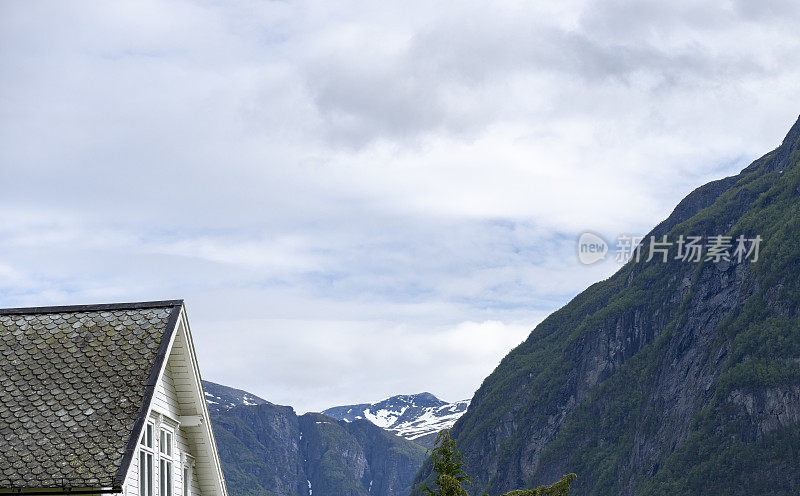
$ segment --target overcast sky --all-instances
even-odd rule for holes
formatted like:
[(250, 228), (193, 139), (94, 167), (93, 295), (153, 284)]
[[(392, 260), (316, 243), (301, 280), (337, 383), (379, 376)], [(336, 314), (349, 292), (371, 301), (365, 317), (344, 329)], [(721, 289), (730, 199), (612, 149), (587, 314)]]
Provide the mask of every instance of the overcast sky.
[(431, 2), (269, 1), (47, 2), (3, 0), (0, 13), (0, 307), (184, 298), (204, 377), (304, 411), (428, 390), (448, 401), (469, 398), (506, 352), (523, 340), (534, 325), (588, 285), (613, 273), (617, 265), (581, 266), (575, 253), (577, 235), (587, 229), (613, 239), (618, 233), (644, 233), (668, 215), (675, 203), (703, 182), (733, 174), (778, 144), (800, 112), (800, 13), (795, 1), (593, 2)]

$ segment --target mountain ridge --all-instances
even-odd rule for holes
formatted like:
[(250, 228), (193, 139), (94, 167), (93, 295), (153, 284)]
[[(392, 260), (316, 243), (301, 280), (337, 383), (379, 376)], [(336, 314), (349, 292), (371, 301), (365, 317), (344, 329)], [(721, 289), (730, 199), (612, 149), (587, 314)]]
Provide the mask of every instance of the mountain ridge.
[(413, 478), (425, 457), (424, 448), (364, 420), (345, 422), (317, 413), (296, 414), (292, 407), (277, 405), (241, 390), (204, 381), (211, 414), (211, 419), (230, 496), (305, 496), (313, 494), (335, 494), (343, 496), (406, 496), (410, 490)]
[[(397, 395), (372, 403), (364, 403), (331, 407), (319, 413), (341, 421), (348, 422), (363, 419), (387, 431), (414, 442), (426, 448), (432, 447), (433, 441), (440, 430), (450, 428), (466, 410), (469, 404), (469, 399), (449, 403), (428, 392), (406, 395)], [(271, 403), (247, 391), (209, 381), (203, 381), (206, 398), (210, 410), (216, 412), (229, 410), (234, 407), (244, 405), (271, 404)]]
[(210, 410), (225, 410), (242, 405), (249, 406), (261, 404), (272, 404), (272, 403), (249, 392), (209, 381), (203, 380), (202, 382), (204, 390), (205, 398)]

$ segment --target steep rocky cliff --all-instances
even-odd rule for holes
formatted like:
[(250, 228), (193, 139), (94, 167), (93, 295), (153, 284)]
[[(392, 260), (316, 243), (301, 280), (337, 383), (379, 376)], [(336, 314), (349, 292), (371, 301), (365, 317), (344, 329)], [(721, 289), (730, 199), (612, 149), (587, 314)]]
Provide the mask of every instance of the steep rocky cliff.
[(216, 408), (211, 411), (213, 426), (228, 487), (231, 496), (299, 496), (324, 495), (351, 496), (404, 496), (408, 494), (413, 478), (425, 458), (425, 450), (416, 444), (387, 432), (364, 419), (347, 423), (316, 413), (297, 416), (292, 408), (264, 402), (256, 405), (241, 405), (228, 408)]
[[(680, 237), (728, 235), (735, 237), (762, 237), (758, 259), (706, 260), (695, 262), (676, 259), (678, 246), (672, 245), (666, 262), (658, 255), (648, 262), (632, 260), (609, 279), (593, 285), (537, 326), (526, 340), (505, 357), (477, 391), (466, 414), (455, 425), (452, 433), (464, 455), (477, 493), (497, 494), (520, 487), (534, 487), (574, 471), (579, 477), (573, 487), (576, 494), (593, 495), (624, 494), (796, 494), (800, 489), (800, 162), (800, 119), (780, 146), (734, 176), (705, 185), (689, 195), (650, 235), (676, 242)], [(418, 475), (416, 493), (430, 470), (427, 464)]]

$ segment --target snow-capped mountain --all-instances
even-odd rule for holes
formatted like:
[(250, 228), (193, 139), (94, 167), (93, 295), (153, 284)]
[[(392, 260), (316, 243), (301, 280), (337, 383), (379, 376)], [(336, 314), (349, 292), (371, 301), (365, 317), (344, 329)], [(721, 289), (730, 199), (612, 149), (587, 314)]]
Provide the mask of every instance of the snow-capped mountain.
[[(427, 448), (431, 447), (436, 435), (440, 430), (450, 428), (466, 412), (470, 400), (459, 401), (452, 403), (442, 401), (432, 394), (426, 392), (412, 395), (397, 395), (378, 402), (333, 407), (322, 411), (324, 415), (340, 421), (349, 422), (359, 419), (366, 419), (377, 426), (414, 442)], [(242, 405), (247, 406), (267, 404), (271, 403), (249, 392), (203, 380), (206, 400), (209, 408), (212, 412), (223, 412)]]
[(382, 428), (429, 448), (440, 430), (452, 427), (456, 420), (465, 413), (469, 404), (469, 400), (458, 401), (453, 403), (448, 403), (439, 399), (432, 394), (427, 392), (413, 395), (397, 395), (376, 403), (371, 403), (333, 407), (321, 412), (330, 417), (347, 422), (359, 419), (365, 419)]
[(411, 482), (426, 458), (425, 448), (413, 441), (387, 434), (384, 430), (368, 421), (343, 422), (318, 413), (297, 414), (290, 406), (276, 405), (246, 391), (204, 381), (203, 385), (222, 466), (230, 496), (274, 495), (289, 496), (333, 495), (368, 496), (402, 496), (411, 493)]
[(248, 392), (207, 381), (202, 381), (205, 394), (206, 401), (210, 410), (228, 410), (234, 407), (242, 405), (253, 405), (268, 404), (271, 403)]

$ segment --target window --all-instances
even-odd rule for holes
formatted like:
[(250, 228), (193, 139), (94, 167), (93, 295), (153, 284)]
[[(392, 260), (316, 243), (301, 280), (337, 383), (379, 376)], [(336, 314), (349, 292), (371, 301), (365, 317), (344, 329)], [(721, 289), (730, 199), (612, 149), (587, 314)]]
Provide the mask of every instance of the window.
[(153, 450), (153, 424), (147, 422), (140, 442), (139, 465), (139, 496), (153, 496), (153, 459), (154, 455)]
[(172, 457), (173, 445), (172, 447), (173, 436), (172, 432), (166, 429), (160, 429), (160, 436), (159, 448), (160, 458), (160, 491), (159, 496), (172, 496), (173, 480), (173, 475), (172, 471), (173, 467)]
[(172, 462), (163, 458), (160, 461), (160, 491), (162, 496), (172, 496)]
[(189, 465), (185, 465), (183, 469), (183, 480), (182, 478), (183, 486), (183, 496), (191, 496), (191, 473)]
[(160, 439), (159, 450), (162, 455), (172, 456), (172, 432), (165, 429), (160, 429)]

